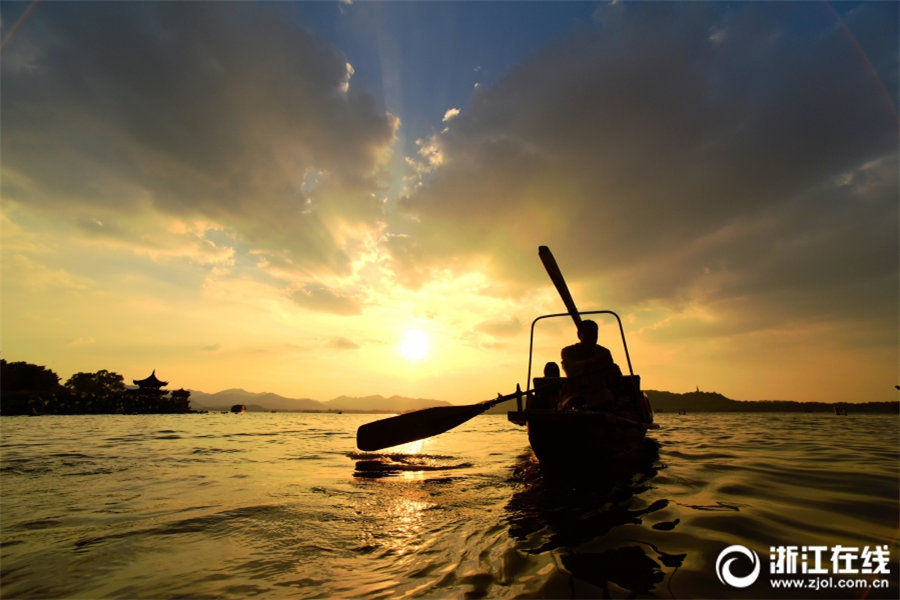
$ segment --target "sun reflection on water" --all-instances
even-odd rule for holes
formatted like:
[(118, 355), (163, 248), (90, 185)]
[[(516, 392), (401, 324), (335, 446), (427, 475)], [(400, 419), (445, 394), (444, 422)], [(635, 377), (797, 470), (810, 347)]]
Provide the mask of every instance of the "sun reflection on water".
[(392, 449), (392, 453), (401, 454), (419, 454), (429, 440), (427, 439), (422, 439), (397, 446)]

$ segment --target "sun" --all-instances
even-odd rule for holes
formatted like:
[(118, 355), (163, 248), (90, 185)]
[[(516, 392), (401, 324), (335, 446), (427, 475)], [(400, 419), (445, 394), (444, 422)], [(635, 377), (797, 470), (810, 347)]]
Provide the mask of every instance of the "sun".
[(401, 356), (410, 361), (416, 361), (423, 360), (426, 356), (429, 349), (429, 345), (427, 337), (424, 332), (418, 329), (410, 329), (405, 332), (404, 337), (400, 343), (399, 350)]

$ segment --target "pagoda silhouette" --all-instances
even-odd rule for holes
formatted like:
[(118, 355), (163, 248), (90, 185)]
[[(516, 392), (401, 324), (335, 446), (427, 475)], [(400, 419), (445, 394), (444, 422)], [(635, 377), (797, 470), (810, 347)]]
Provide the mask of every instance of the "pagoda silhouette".
[(155, 368), (148, 377), (140, 380), (136, 379), (131, 380), (139, 387), (126, 392), (133, 407), (133, 412), (144, 413), (181, 413), (190, 412), (190, 391), (183, 388), (169, 392), (163, 389), (170, 382), (161, 380), (156, 376)]
[(138, 386), (142, 390), (154, 390), (159, 391), (161, 387), (165, 387), (168, 383), (167, 381), (162, 381), (157, 378), (155, 374), (155, 368), (151, 374), (151, 375), (144, 379), (140, 380), (133, 379), (133, 383)]

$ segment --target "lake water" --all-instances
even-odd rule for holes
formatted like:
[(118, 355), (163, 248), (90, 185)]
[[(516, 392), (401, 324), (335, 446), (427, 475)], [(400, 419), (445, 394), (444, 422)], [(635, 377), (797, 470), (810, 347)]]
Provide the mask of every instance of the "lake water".
[[(354, 452), (355, 429), (373, 415), (249, 413), (180, 415), (3, 417), (0, 491), (0, 594), (5, 598), (70, 597), (86, 598), (341, 597), (624, 597), (632, 594), (665, 598), (720, 597), (898, 597), (898, 494), (900, 490), (900, 429), (896, 415), (820, 415), (798, 414), (658, 415), (659, 458), (626, 479), (589, 485), (545, 481), (529, 454), (525, 432), (498, 415), (481, 416), (442, 436), (401, 447), (397, 452), (367, 455)], [(716, 556), (732, 543), (756, 550), (768, 574), (770, 546), (803, 545), (889, 546), (891, 590), (774, 591), (764, 577), (745, 589), (724, 586), (715, 575)]]

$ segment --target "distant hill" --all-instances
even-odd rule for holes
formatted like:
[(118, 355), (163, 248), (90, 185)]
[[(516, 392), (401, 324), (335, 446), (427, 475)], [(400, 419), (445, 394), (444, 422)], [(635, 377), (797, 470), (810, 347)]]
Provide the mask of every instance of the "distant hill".
[(318, 401), (307, 398), (290, 398), (267, 392), (254, 393), (238, 388), (234, 388), (211, 394), (192, 390), (190, 398), (192, 408), (199, 410), (226, 410), (235, 404), (243, 404), (248, 406), (248, 410), (272, 410), (289, 411), (316, 410), (327, 411), (329, 407)]
[(340, 396), (325, 403), (328, 408), (343, 410), (362, 411), (382, 410), (393, 412), (404, 412), (438, 406), (451, 406), (450, 402), (420, 398), (411, 398), (394, 395), (388, 398), (378, 395), (359, 397)]
[[(448, 402), (431, 399), (374, 395), (358, 397), (342, 396), (323, 402), (307, 398), (291, 398), (268, 392), (254, 393), (238, 388), (210, 394), (198, 391), (191, 391), (191, 407), (196, 410), (228, 410), (233, 404), (245, 404), (249, 411), (337, 411), (383, 413), (399, 413), (437, 406), (450, 406)], [(681, 393), (653, 390), (645, 390), (654, 412), (667, 413), (683, 408), (689, 413), (700, 412), (833, 412), (835, 404), (820, 402), (802, 402), (773, 400), (755, 401), (742, 401), (730, 399), (720, 393), (698, 391)], [(848, 407), (851, 413), (900, 413), (900, 402), (870, 402), (866, 403), (841, 403)], [(517, 407), (514, 399), (489, 409), (486, 414), (503, 414)]]
[[(834, 412), (835, 403), (815, 402), (802, 402), (778, 400), (742, 401), (730, 399), (716, 392), (695, 391), (682, 394), (664, 391), (645, 390), (654, 412), (674, 412), (683, 407), (688, 412)], [(900, 410), (900, 402), (867, 402), (865, 403), (837, 403), (838, 405), (847, 407), (851, 413), (890, 413), (897, 414)]]
[(746, 403), (727, 398), (718, 392), (702, 392), (698, 391), (685, 393), (681, 393), (653, 390), (644, 390), (654, 411), (663, 412), (674, 412), (681, 408), (696, 412), (723, 412), (740, 411)]
[(340, 396), (326, 402), (322, 402), (307, 398), (291, 398), (268, 392), (253, 393), (239, 388), (234, 388), (211, 394), (192, 390), (190, 398), (192, 408), (196, 410), (228, 410), (233, 404), (245, 404), (248, 411), (339, 411), (372, 412), (403, 412), (436, 406), (447, 406), (451, 403), (438, 400), (392, 396), (388, 398), (378, 395), (359, 397)]

